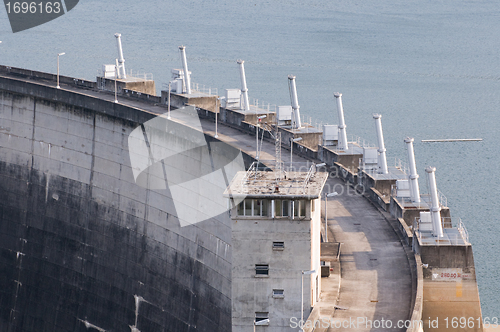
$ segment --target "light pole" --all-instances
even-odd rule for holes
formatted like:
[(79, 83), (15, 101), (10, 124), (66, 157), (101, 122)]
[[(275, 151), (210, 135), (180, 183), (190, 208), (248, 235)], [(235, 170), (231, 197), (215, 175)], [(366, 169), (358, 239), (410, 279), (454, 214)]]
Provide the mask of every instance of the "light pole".
[(261, 115), (263, 116), (257, 116), (256, 131), (256, 159), (259, 160), (260, 158), (260, 156), (258, 146), (259, 146), (258, 141), (258, 130), (261, 120), (267, 117), (266, 115)]
[(301, 331), (305, 331), (303, 329), (304, 326), (303, 313), (304, 298), (303, 293), (303, 279), (304, 275), (310, 275), (316, 272), (315, 270), (311, 270), (309, 271), (301, 271), (301, 319), (300, 323), (301, 327)]
[(115, 98), (114, 102), (117, 103), (118, 103), (117, 94), (117, 87), (118, 71), (118, 60), (116, 60), (115, 67), (115, 75), (114, 86)]
[(59, 57), (63, 55), (65, 55), (64, 51), (63, 53), (58, 53), (57, 56), (57, 84), (56, 88), (60, 89), (59, 80)]
[(170, 101), (171, 95), (171, 85), (172, 81), (171, 80), (168, 84), (168, 113), (167, 118), (170, 119), (171, 119), (171, 113), (170, 115), (171, 107), (171, 99)]
[(315, 164), (315, 170), (316, 172), (318, 168), (321, 167), (326, 166), (326, 163), (322, 163), (318, 164)]
[(291, 166), (290, 164), (290, 172), (292, 169), (292, 165), (294, 164), (292, 164), (293, 148), (293, 143), (296, 142), (301, 141), (302, 139), (302, 137), (297, 137), (299, 138), (295, 138), (291, 140), (291, 147), (290, 162)]
[(325, 193), (325, 242), (328, 242), (328, 203), (328, 197), (333, 197), (338, 195), (337, 191), (332, 193)]
[(268, 325), (269, 323), (269, 319), (265, 319), (261, 320), (257, 322), (254, 321), (254, 332), (257, 330), (255, 330), (255, 326), (257, 326)]
[(215, 138), (218, 138), (218, 113), (220, 110), (220, 101), (226, 98), (227, 97), (221, 97), (217, 98), (215, 113)]

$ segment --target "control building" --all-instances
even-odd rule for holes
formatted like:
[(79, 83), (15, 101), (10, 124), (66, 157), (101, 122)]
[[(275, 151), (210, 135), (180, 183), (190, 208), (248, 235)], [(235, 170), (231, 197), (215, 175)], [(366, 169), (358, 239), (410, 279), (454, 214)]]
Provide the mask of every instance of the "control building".
[(298, 321), (302, 318), (306, 320), (313, 306), (318, 302), (321, 289), (320, 244), (321, 220), (321, 200), (320, 195), (327, 178), (327, 173), (317, 172), (314, 164), (301, 167), (303, 171), (285, 172), (279, 169), (259, 169), (254, 163), (247, 172), (238, 172), (225, 193), (225, 197), (245, 198), (240, 204), (234, 205), (231, 211), (232, 227), (232, 331), (290, 331), (290, 320), (293, 316)]

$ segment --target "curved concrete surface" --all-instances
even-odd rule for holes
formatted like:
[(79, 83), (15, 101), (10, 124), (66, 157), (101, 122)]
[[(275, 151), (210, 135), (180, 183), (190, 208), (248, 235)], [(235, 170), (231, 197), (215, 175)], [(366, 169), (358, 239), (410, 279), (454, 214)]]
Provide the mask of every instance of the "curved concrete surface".
[[(335, 241), (342, 243), (340, 259), (342, 279), (339, 296), (338, 307), (335, 311), (329, 331), (406, 331), (406, 327), (396, 328), (398, 321), (404, 321), (409, 319), (412, 291), (411, 274), (406, 255), (397, 235), (381, 213), (376, 209), (363, 197), (337, 179), (330, 179), (326, 186), (342, 194), (329, 199), (328, 206), (329, 227), (333, 233)], [(386, 324), (392, 324), (391, 328)]]
[(135, 184), (128, 151), (128, 138), (131, 131), (156, 115), (135, 108), (92, 97), (90, 91), (81, 94), (62, 89), (0, 77), (0, 331), (7, 331), (159, 331), (231, 331), (231, 269), (230, 222), (227, 212), (196, 224), (181, 228), (169, 189), (144, 188)]

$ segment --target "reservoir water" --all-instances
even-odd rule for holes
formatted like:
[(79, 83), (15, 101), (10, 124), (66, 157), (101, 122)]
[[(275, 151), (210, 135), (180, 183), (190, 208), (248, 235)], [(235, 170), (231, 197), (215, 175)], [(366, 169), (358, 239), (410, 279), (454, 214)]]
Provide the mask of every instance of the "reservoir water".
[[(61, 74), (93, 80), (103, 64), (113, 64), (117, 55), (114, 33), (121, 32), (127, 71), (153, 73), (158, 90), (171, 79), (170, 69), (181, 67), (178, 46), (185, 44), (192, 81), (217, 89), (222, 96), (224, 89), (241, 87), (236, 59), (244, 59), (250, 100), (258, 99), (259, 104), (286, 105), (290, 103), (287, 75), (295, 74), (302, 115), (313, 122), (337, 124), (337, 117), (333, 92), (342, 92), (348, 134), (359, 136), (375, 144), (376, 135), (372, 113), (381, 113), (388, 158), (405, 160), (404, 137), (415, 137), (415, 152), (422, 190), (426, 190), (424, 166), (435, 166), (438, 187), (447, 197), (452, 216), (461, 218), (469, 232), (474, 251), (483, 317), (499, 317), (498, 301), (500, 281), (499, 241), (500, 225), (495, 216), (500, 212), (499, 194), (500, 180), (496, 173), (499, 169), (500, 81), (500, 2), (488, 0), (452, 1), (381, 0), (374, 2), (361, 1), (277, 0), (230, 1), (224, 0), (149, 1), (85, 0), (60, 18), (32, 29), (13, 34), (5, 10), (0, 11), (0, 64), (55, 73), (57, 53), (66, 52), (60, 59)], [(480, 142), (422, 143), (421, 139), (440, 139), (444, 138), (483, 138)]]

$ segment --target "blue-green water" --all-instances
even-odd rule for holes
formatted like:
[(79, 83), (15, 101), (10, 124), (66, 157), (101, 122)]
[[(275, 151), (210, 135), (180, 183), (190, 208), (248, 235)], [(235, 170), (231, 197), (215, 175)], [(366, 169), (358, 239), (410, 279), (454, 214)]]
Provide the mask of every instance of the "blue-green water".
[[(372, 113), (381, 113), (388, 156), (406, 159), (403, 137), (412, 136), (416, 138), (415, 150), (422, 186), (425, 191), (424, 166), (436, 166), (438, 187), (447, 197), (453, 216), (462, 218), (468, 228), (475, 255), (476, 269), (484, 317), (499, 317), (498, 301), (500, 278), (499, 242), (500, 225), (495, 216), (499, 211), (499, 154), (500, 96), (499, 92), (500, 1), (407, 1), (381, 0), (377, 1), (261, 0), (236, 2), (232, 1), (189, 0), (181, 1), (82, 0), (70, 13), (34, 29), (12, 34), (5, 11), (0, 9), (0, 64), (56, 73), (56, 53), (67, 52), (61, 59), (61, 74), (93, 80), (102, 64), (113, 64), (117, 55), (114, 33), (121, 32), (127, 69), (153, 73), (158, 88), (170, 80), (170, 68), (180, 68), (178, 45), (186, 45), (192, 80), (220, 90), (240, 87), (237, 59), (244, 58), (250, 97), (280, 105), (290, 104), (286, 75), (295, 74), (302, 114), (324, 123), (337, 123), (333, 91), (342, 92), (348, 133), (376, 142)], [(420, 143), (421, 138), (483, 138), (483, 142), (443, 143)]]

